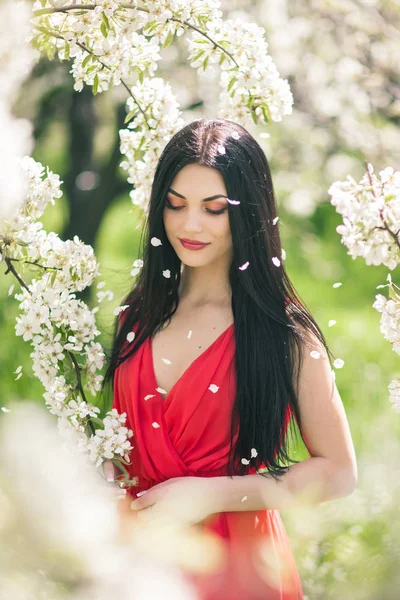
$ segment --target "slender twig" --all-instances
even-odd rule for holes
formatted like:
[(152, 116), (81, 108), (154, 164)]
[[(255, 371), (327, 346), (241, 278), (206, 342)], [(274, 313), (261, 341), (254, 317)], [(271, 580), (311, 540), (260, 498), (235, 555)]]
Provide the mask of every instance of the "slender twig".
[[(85, 403), (88, 404), (84, 391), (82, 383), (81, 372), (80, 368), (73, 353), (69, 351), (66, 352), (70, 357), (74, 366), (78, 382), (77, 387)], [(31, 293), (31, 291), (26, 283), (20, 276), (12, 264), (12, 260), (17, 260), (6, 256), (3, 257), (8, 268), (5, 273), (6, 275), (11, 272), (16, 278), (22, 287)], [(92, 434), (95, 435), (95, 429), (90, 417), (86, 417), (88, 425), (91, 430)]]
[(62, 269), (57, 267), (48, 267), (40, 264), (36, 262), (18, 259), (9, 257), (7, 258), (11, 261), (19, 262), (23, 264), (28, 264), (37, 266), (45, 270), (57, 270), (62, 271)]
[[(89, 4), (85, 5), (79, 4), (74, 4), (56, 8), (39, 9), (33, 12), (33, 17), (38, 17), (44, 15), (61, 12), (64, 13), (71, 11), (79, 11), (94, 10), (97, 6), (94, 4)], [(230, 59), (234, 62), (235, 66), (239, 68), (239, 66), (232, 54), (217, 42), (212, 39), (207, 33), (188, 21), (179, 19), (176, 17), (172, 17), (166, 20), (179, 23), (188, 27), (189, 28), (194, 30), (207, 39), (216, 47), (229, 56)], [(126, 9), (130, 9), (148, 13), (151, 11), (143, 7), (137, 7), (130, 4), (121, 3), (119, 7)]]

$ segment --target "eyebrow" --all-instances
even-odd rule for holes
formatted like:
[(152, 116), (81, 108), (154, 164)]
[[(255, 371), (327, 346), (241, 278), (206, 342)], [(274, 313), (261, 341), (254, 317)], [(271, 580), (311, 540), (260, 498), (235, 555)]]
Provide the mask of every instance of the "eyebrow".
[[(209, 202), (216, 199), (221, 198), (229, 198), (225, 195), (221, 194), (218, 194), (213, 196), (205, 198), (201, 201), (205, 202)], [(182, 195), (175, 191), (171, 188), (170, 187), (168, 191), (177, 196), (181, 198), (186, 200), (186, 198)]]

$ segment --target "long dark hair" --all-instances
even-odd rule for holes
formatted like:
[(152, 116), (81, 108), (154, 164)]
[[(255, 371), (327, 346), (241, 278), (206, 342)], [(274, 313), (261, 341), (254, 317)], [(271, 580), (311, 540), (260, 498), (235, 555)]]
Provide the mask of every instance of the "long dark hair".
[[(181, 262), (166, 235), (163, 220), (163, 212), (168, 190), (176, 174), (186, 165), (194, 163), (217, 169), (223, 177), (229, 198), (241, 201), (238, 205), (227, 203), (233, 248), (233, 257), (229, 272), (236, 347), (235, 357), (237, 392), (232, 413), (228, 474), (244, 474), (249, 469), (240, 462), (242, 457), (249, 459), (253, 448), (259, 453), (251, 462), (257, 470), (263, 467), (275, 478), (282, 476), (289, 467), (282, 463), (298, 463), (289, 457), (286, 434), (289, 418), (294, 416), (301, 434), (301, 417), (297, 398), (304, 334), (310, 332), (321, 342), (330, 356), (330, 351), (323, 335), (310, 313), (298, 296), (286, 273), (283, 261), (273, 186), (269, 167), (264, 151), (246, 129), (231, 120), (202, 118), (191, 122), (173, 136), (162, 152), (154, 175), (147, 219), (142, 234), (139, 253), (144, 263), (135, 283), (123, 303), (129, 305), (123, 314), (124, 319), (116, 319), (113, 344), (103, 386), (112, 381), (116, 368), (137, 350), (148, 337), (153, 336), (176, 311), (179, 303), (178, 291), (181, 274)], [(161, 252), (149, 243), (154, 236), (162, 241)], [(134, 342), (126, 344), (127, 334), (137, 327)], [(239, 426), (237, 444), (233, 444), (233, 431)], [(171, 276), (168, 280), (161, 273), (170, 269)], [(250, 266), (244, 270), (238, 268), (248, 261)], [(224, 146), (225, 153), (217, 152), (220, 145)]]

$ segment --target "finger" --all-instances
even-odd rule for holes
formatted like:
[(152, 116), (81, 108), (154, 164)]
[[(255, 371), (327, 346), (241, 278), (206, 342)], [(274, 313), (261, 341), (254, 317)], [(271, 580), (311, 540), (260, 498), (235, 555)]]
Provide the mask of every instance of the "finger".
[(103, 470), (105, 477), (107, 481), (114, 481), (115, 475), (115, 468), (113, 463), (109, 460), (108, 460), (104, 462), (103, 466)]
[(133, 500), (130, 506), (132, 510), (142, 510), (151, 506), (155, 504), (155, 496), (153, 493), (147, 492), (147, 493), (140, 497)]

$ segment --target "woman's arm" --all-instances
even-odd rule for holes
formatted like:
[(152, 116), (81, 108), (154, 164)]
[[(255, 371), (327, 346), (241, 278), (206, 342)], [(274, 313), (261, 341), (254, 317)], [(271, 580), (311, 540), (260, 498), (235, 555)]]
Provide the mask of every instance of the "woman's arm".
[[(279, 481), (259, 474), (229, 477), (219, 477), (209, 482), (214, 489), (219, 500), (218, 512), (231, 511), (271, 509), (285, 509), (304, 504), (313, 504), (342, 497), (351, 494), (357, 486), (357, 466), (354, 448), (344, 408), (334, 380), (326, 350), (316, 337), (306, 333), (309, 341), (303, 345), (304, 356), (300, 372), (298, 398), (302, 424), (302, 433), (311, 457), (290, 467), (287, 472)], [(316, 359), (309, 356), (312, 349), (320, 352), (320, 358)]]

